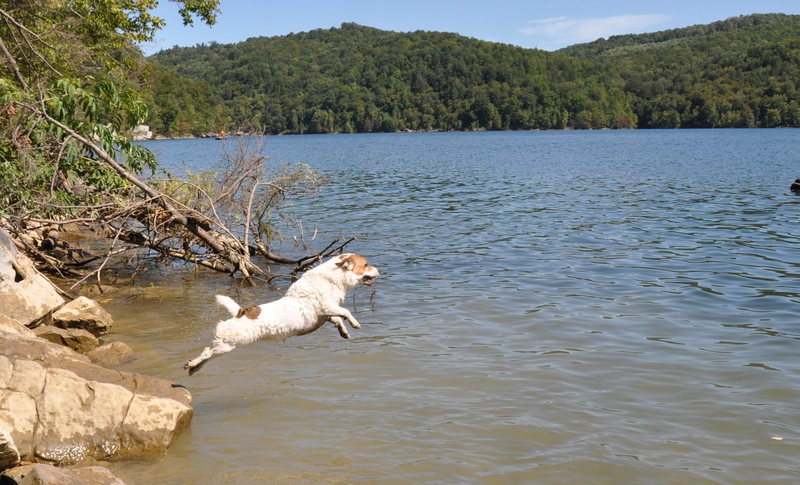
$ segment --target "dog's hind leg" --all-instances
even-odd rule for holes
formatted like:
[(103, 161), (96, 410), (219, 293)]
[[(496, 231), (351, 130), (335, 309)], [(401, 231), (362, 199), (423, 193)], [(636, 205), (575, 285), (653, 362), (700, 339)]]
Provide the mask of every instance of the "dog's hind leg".
[(198, 371), (209, 360), (220, 355), (231, 351), (235, 349), (235, 346), (219, 341), (214, 341), (210, 347), (205, 347), (199, 356), (194, 359), (190, 360), (184, 365), (184, 369), (188, 370), (189, 375), (192, 375)]

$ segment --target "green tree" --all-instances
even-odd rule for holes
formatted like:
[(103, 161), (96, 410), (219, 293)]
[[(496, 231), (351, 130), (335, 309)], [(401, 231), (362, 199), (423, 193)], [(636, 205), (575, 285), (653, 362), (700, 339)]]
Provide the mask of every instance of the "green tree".
[[(283, 194), (314, 182), (316, 175), (305, 167), (269, 172), (260, 153), (231, 160), (222, 174), (198, 174), (186, 180), (169, 177), (145, 179), (142, 172), (155, 173), (156, 167), (152, 153), (129, 140), (128, 129), (147, 118), (146, 104), (136, 95), (146, 73), (146, 64), (134, 43), (151, 39), (164, 22), (150, 13), (158, 2), (154, 0), (28, 0), (0, 9), (0, 113), (0, 179), (1, 187), (0, 223), (17, 236), (31, 224), (60, 224), (70, 220), (96, 223), (111, 239), (154, 250), (166, 257), (178, 257), (219, 270), (242, 272), (246, 276), (267, 273), (250, 259), (252, 252), (274, 258), (267, 246), (271, 234), (268, 217)], [(187, 0), (177, 2), (185, 23), (191, 23), (195, 17), (213, 24), (219, 0)], [(170, 129), (193, 131), (191, 118), (184, 118), (186, 105), (179, 110), (158, 97), (167, 89), (152, 97), (163, 110), (162, 122)], [(22, 238), (18, 238), (35, 256), (46, 259), (56, 270), (66, 271), (65, 261), (47, 256)], [(155, 73), (163, 86), (175, 86), (174, 75), (165, 69)], [(189, 106), (188, 116), (196, 115), (196, 104)], [(216, 204), (227, 205), (227, 211), (216, 211)]]

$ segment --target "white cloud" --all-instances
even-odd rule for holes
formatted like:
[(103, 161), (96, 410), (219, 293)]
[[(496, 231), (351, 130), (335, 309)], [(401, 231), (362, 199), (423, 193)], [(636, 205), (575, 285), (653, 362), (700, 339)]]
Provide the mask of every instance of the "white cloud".
[(650, 14), (652, 15), (623, 15), (600, 18), (588, 18), (580, 19), (565, 17), (556, 17), (529, 21), (527, 26), (519, 31), (524, 34), (540, 38), (543, 44), (562, 47), (568, 45), (596, 40), (598, 38), (621, 34), (640, 33), (647, 29), (671, 19), (666, 15)]

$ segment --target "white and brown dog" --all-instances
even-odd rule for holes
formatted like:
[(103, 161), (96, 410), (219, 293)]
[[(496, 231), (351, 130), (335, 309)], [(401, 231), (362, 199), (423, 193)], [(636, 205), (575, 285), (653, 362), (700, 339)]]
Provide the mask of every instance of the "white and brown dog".
[(216, 295), (217, 302), (228, 310), (232, 317), (217, 324), (211, 346), (205, 348), (199, 356), (187, 362), (184, 367), (191, 375), (198, 371), (208, 360), (235, 349), (237, 345), (249, 344), (259, 340), (281, 341), (289, 337), (308, 334), (318, 329), (327, 321), (332, 321), (343, 338), (350, 337), (342, 319), (347, 319), (354, 328), (360, 328), (360, 324), (351, 313), (341, 305), (348, 290), (360, 284), (371, 285), (380, 274), (378, 269), (368, 264), (367, 259), (357, 254), (343, 254), (334, 257), (307, 272), (289, 287), (285, 295), (276, 301), (243, 309), (228, 296)]

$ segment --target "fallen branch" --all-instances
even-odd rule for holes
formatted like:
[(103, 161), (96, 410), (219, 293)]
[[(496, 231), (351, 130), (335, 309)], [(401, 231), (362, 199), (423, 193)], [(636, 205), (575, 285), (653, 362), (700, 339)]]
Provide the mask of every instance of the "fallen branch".
[(97, 143), (91, 140), (49, 115), (43, 104), (40, 109), (25, 103), (14, 101), (14, 103), (34, 112), (95, 153), (101, 161), (111, 168), (121, 177), (139, 189), (168, 213), (168, 223), (180, 225), (199, 239), (206, 246), (229, 262), (248, 279), (253, 273), (265, 275), (266, 271), (250, 261), (249, 256), (246, 251), (235, 251), (233, 247), (221, 243), (218, 235), (213, 235), (195, 220), (189, 218), (175, 207), (164, 194), (142, 180), (137, 176), (124, 168), (107, 152)]

